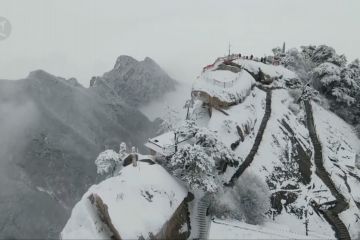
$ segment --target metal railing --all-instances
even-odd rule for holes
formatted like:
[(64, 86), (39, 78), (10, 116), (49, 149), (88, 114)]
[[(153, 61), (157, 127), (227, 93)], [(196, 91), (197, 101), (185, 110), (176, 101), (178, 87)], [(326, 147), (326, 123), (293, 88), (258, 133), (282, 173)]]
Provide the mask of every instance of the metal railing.
[(235, 82), (239, 80), (240, 77), (238, 76), (233, 80), (224, 82), (222, 81), (217, 80), (213, 78), (206, 78), (206, 81), (213, 84), (214, 85), (225, 88), (229, 88), (234, 86)]

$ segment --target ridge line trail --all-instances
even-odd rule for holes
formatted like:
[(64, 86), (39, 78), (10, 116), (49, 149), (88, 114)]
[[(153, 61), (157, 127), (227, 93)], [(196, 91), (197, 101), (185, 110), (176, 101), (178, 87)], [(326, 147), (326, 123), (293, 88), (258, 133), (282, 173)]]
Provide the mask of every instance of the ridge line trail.
[(266, 92), (266, 101), (265, 112), (260, 125), (257, 135), (256, 135), (254, 143), (249, 153), (246, 157), (244, 161), (239, 167), (233, 175), (230, 180), (229, 182), (224, 185), (233, 187), (236, 181), (242, 174), (251, 164), (258, 150), (263, 137), (264, 132), (271, 115), (272, 92), (272, 91), (273, 90), (257, 87), (260, 89)]
[(323, 165), (323, 158), (322, 147), (316, 131), (311, 103), (307, 100), (308, 101), (304, 101), (306, 116), (307, 126), (309, 133), (314, 149), (314, 160), (316, 168), (316, 174), (329, 189), (331, 193), (336, 199), (335, 207), (325, 210), (319, 210), (323, 213), (324, 217), (334, 230), (337, 238), (340, 239), (351, 239), (348, 231), (345, 225), (339, 217), (339, 214), (349, 208), (349, 206), (345, 198), (336, 188), (334, 183), (331, 178), (329, 174), (326, 170)]

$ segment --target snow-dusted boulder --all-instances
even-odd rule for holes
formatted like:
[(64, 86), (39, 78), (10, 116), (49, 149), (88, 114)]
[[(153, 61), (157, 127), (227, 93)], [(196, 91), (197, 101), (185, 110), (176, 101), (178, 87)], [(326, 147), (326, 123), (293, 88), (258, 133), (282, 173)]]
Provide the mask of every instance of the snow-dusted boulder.
[(162, 228), (164, 224), (168, 221), (187, 195), (187, 190), (181, 185), (163, 168), (159, 165), (146, 163), (140, 161), (136, 167), (129, 165), (123, 168), (118, 176), (109, 178), (97, 185), (93, 185), (83, 196), (81, 200), (74, 207), (70, 218), (64, 228), (61, 234), (62, 239), (105, 239), (109, 238), (109, 229), (99, 216), (91, 201), (91, 195), (98, 196), (107, 207), (107, 211), (112, 224), (119, 234), (122, 239), (137, 239), (141, 236), (148, 237), (150, 233), (157, 234)]

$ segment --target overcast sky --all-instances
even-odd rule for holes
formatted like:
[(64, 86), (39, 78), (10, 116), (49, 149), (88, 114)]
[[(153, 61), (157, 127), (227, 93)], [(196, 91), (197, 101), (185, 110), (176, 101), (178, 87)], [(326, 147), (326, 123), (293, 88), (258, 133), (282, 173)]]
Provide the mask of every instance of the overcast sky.
[(308, 0), (178, 0), (142, 0), (123, 1), (119, 0), (30, 0), (0, 0), (0, 16), (6, 17), (12, 24), (12, 32), (9, 38), (0, 42), (0, 79), (19, 79), (27, 76), (28, 72), (37, 69), (42, 69), (58, 76), (75, 77), (87, 87), (91, 76), (100, 75), (112, 68), (117, 57), (123, 54), (130, 55), (140, 60), (147, 56), (153, 58), (173, 77), (179, 80), (192, 81), (200, 71), (201, 67), (213, 61), (217, 56), (224, 55), (230, 41), (233, 51), (261, 56), (269, 54), (274, 46), (280, 46), (284, 40), (289, 48), (310, 44), (327, 44), (332, 46), (340, 53), (345, 53), (350, 60), (360, 56), (360, 0)]

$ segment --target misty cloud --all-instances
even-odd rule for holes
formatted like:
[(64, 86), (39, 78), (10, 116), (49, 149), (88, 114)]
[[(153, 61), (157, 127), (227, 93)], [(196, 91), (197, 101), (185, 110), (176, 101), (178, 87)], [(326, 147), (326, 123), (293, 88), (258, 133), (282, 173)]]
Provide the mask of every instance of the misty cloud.
[(192, 82), (202, 67), (227, 52), (228, 45), (230, 41), (233, 51), (260, 56), (271, 53), (271, 49), (285, 41), (288, 47), (296, 47), (309, 44), (327, 44), (334, 47), (340, 53), (345, 53), (351, 60), (360, 56), (360, 46), (352, 43), (360, 42), (360, 33), (354, 30), (358, 29), (360, 2), (356, 0), (350, 0), (343, 2), (332, 0), (305, 1), (301, 0), (281, 0), (273, 1), (263, 0), (227, 1), (199, 0), (169, 1), (165, 0), (141, 1), (110, 0), (105, 3), (100, 0), (57, 1), (39, 0), (26, 1), (16, 0), (1, 0), (1, 14), (10, 19), (14, 31), (9, 38), (0, 42), (1, 66), (0, 78), (9, 79), (20, 79), (35, 69), (43, 69), (51, 73), (68, 78), (75, 77), (87, 87), (91, 78), (111, 69), (115, 60), (119, 55), (126, 54), (139, 59), (149, 56), (159, 63), (172, 77), (180, 81)]

